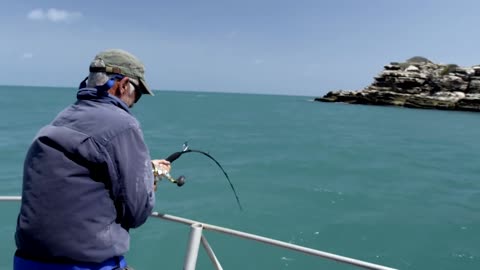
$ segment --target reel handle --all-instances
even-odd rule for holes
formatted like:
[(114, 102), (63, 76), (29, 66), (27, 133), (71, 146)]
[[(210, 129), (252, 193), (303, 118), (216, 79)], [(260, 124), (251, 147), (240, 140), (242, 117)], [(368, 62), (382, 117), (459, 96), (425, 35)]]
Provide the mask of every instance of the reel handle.
[(182, 175), (180, 176), (176, 179), (176, 183), (178, 187), (180, 187), (184, 185), (185, 183), (185, 176)]
[(180, 176), (176, 179), (175, 179), (168, 173), (164, 175), (171, 183), (177, 184), (178, 187), (180, 187), (184, 185), (185, 183), (185, 176), (182, 175)]

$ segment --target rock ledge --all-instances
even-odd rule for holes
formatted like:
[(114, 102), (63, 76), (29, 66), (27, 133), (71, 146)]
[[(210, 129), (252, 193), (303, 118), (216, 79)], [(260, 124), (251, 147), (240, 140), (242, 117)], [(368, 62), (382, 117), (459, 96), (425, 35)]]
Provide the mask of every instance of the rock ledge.
[(480, 111), (480, 66), (466, 67), (460, 67), (454, 64), (436, 64), (423, 57), (413, 57), (402, 63), (393, 62), (385, 66), (383, 71), (379, 75), (374, 78), (374, 82), (369, 86), (362, 90), (352, 91), (341, 90), (328, 92), (324, 97), (315, 98), (315, 101), (328, 102), (341, 102), (355, 104), (384, 105), (402, 106), (406, 107), (417, 108), (451, 110)]

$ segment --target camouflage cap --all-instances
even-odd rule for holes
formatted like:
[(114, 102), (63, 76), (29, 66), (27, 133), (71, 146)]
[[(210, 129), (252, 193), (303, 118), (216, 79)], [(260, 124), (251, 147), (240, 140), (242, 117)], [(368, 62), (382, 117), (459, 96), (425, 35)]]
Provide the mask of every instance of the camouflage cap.
[[(145, 94), (154, 95), (150, 88), (148, 86), (145, 81), (144, 75), (145, 69), (143, 64), (140, 60), (130, 53), (126, 51), (119, 49), (111, 49), (100, 52), (96, 55), (90, 66), (90, 72), (102, 72), (118, 74), (126, 76), (135, 79), (139, 80), (141, 91)], [(97, 64), (100, 62), (100, 66)]]

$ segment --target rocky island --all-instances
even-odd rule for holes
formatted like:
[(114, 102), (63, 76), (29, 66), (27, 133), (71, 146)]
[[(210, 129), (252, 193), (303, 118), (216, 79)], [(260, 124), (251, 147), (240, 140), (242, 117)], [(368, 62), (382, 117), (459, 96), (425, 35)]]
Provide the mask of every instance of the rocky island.
[(480, 111), (480, 66), (466, 67), (460, 67), (455, 64), (436, 64), (423, 57), (416, 56), (411, 58), (404, 62), (392, 62), (384, 67), (384, 70), (376, 77), (371, 85), (361, 90), (351, 91), (344, 90), (330, 91), (324, 97), (315, 98), (315, 101), (328, 102), (341, 102), (353, 104), (384, 105), (402, 106), (413, 108), (474, 111)]

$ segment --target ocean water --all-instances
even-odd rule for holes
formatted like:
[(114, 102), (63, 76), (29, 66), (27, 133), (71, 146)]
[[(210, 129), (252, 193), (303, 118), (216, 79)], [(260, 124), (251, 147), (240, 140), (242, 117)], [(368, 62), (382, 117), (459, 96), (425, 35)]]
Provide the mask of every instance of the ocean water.
[[(179, 150), (184, 141), (188, 141), (191, 148), (207, 151), (223, 165), (236, 188), (244, 211), (238, 209), (232, 192), (220, 169), (209, 159), (192, 153), (181, 157), (173, 165), (172, 176), (186, 175), (186, 184), (180, 188), (162, 181), (157, 192), (157, 211), (210, 223), (400, 269), (480, 269), (480, 113), (454, 112), (311, 102), (312, 97), (163, 91), (152, 97), (144, 97), (133, 110), (142, 125), (146, 141), (154, 158), (161, 158)], [(2, 86), (0, 90), (0, 195), (20, 195), (23, 159), (30, 142), (39, 128), (50, 121), (59, 111), (75, 100), (76, 89)], [(358, 269), (354, 267), (263, 244), (207, 231), (205, 235), (225, 269)], [(131, 249), (127, 255), (128, 262), (137, 269), (182, 269), (189, 233), (189, 226), (151, 218), (144, 226), (132, 231)], [(0, 202), (0, 269), (11, 269), (15, 246), (13, 238), (19, 202)], [(197, 269), (214, 269), (205, 252), (200, 250)]]

